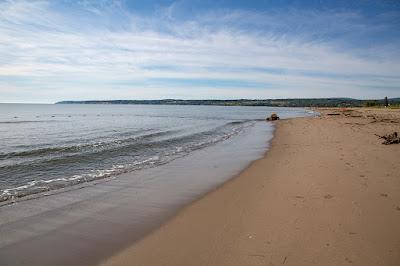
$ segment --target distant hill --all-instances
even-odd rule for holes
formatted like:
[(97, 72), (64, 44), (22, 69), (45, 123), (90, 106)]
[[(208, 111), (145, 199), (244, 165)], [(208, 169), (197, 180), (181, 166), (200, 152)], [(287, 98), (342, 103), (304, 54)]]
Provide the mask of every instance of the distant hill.
[[(57, 104), (138, 104), (173, 105), (206, 105), (229, 106), (262, 106), (285, 107), (355, 107), (384, 105), (384, 99), (374, 100), (363, 100), (348, 98), (294, 98), (292, 99), (264, 99), (260, 100), (248, 99), (226, 100), (186, 100), (174, 99), (152, 100), (101, 100), (79, 101), (63, 101), (55, 103)], [(400, 98), (393, 98), (388, 100), (390, 104), (400, 104)]]

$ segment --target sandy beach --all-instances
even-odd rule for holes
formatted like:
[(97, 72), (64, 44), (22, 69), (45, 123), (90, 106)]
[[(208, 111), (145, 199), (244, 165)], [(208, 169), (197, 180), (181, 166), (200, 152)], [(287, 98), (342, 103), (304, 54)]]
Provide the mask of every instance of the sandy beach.
[(238, 176), (184, 209), (162, 226), (140, 241), (123, 250), (102, 264), (107, 265), (400, 265), (400, 144), (382, 145), (383, 140), (376, 136), (400, 131), (400, 110), (380, 109), (318, 109), (323, 116), (315, 118), (299, 118), (279, 121), (271, 148), (263, 158), (253, 163)]

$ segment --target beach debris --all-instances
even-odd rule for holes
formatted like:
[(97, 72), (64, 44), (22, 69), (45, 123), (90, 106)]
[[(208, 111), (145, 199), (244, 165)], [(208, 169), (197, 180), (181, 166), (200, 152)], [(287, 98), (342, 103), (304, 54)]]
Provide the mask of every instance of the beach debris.
[(278, 115), (276, 113), (272, 113), (271, 116), (266, 118), (267, 121), (271, 121), (278, 120), (280, 119)]
[(399, 144), (400, 142), (400, 138), (397, 132), (393, 132), (392, 134), (388, 134), (381, 136), (376, 134), (374, 134), (380, 138), (385, 140), (385, 141), (381, 143), (385, 145), (394, 144)]
[(336, 116), (340, 115), (340, 113), (327, 113), (328, 116)]

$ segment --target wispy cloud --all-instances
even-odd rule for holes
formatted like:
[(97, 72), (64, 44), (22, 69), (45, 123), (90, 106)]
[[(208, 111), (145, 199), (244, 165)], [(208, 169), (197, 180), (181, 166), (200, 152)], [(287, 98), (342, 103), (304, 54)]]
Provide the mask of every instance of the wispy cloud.
[(179, 3), (158, 10), (152, 15), (142, 15), (130, 10), (120, 1), (84, 1), (76, 2), (32, 1), (6, 1), (0, 3), (0, 101), (26, 101), (49, 102), (66, 99), (210, 98), (256, 98), (346, 96), (361, 98), (400, 95), (400, 71), (399, 36), (391, 36), (399, 30), (393, 27), (393, 16), (384, 13), (370, 21), (362, 14), (355, 11), (276, 10), (272, 11), (253, 11), (233, 9), (205, 10), (190, 18), (179, 18)]

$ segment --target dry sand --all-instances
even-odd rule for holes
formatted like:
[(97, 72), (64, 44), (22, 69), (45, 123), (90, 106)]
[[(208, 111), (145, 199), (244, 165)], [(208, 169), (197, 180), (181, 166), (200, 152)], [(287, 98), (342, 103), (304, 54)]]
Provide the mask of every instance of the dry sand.
[[(400, 144), (382, 145), (382, 141), (374, 134), (400, 132), (400, 110), (370, 109), (355, 109), (348, 111), (337, 109), (322, 109), (322, 117), (285, 120), (277, 123), (277, 130), (270, 150), (264, 158), (255, 162), (238, 176), (186, 208), (164, 225), (137, 243), (127, 248), (104, 263), (108, 265), (400, 265)], [(327, 113), (340, 113), (329, 117)]]

